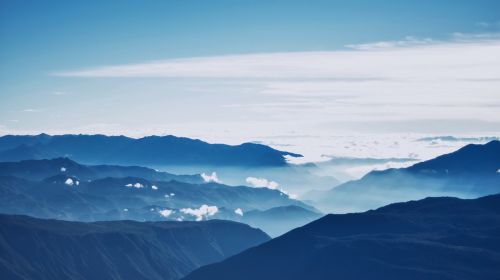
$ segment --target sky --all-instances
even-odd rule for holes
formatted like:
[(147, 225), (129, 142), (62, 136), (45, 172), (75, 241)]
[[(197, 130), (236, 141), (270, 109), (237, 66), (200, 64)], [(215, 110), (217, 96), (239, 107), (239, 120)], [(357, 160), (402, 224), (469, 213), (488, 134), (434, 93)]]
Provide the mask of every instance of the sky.
[(319, 159), (321, 155), (377, 157), (408, 157), (426, 158), (457, 148), (463, 142), (422, 144), (415, 139), (432, 135), (500, 136), (500, 1), (447, 1), (443, 0), (366, 1), (242, 1), (18, 1), (2, 0), (0, 7), (0, 134), (73, 133), (121, 134), (136, 137), (153, 134), (162, 135), (170, 134), (232, 144), (255, 141), (278, 148), (306, 154), (308, 159)]

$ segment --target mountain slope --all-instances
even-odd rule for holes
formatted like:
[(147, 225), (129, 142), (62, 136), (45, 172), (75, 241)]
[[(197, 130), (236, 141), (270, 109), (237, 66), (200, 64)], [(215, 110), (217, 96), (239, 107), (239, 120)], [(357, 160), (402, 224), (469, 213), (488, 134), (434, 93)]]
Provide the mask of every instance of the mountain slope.
[(125, 221), (87, 223), (37, 219), (25, 216), (16, 216), (0, 215), (0, 274), (2, 279), (135, 279), (178, 279), (199, 266), (220, 261), (243, 250), (269, 240), (268, 236), (261, 231), (239, 223), (217, 220), (202, 222), (150, 222), (144, 223)]
[(170, 136), (152, 136), (136, 139), (120, 136), (88, 135), (62, 135), (52, 136), (44, 134), (34, 136), (15, 136), (11, 135), (0, 137), (0, 161), (15, 161), (29, 159), (43, 159), (59, 157), (67, 157), (77, 161), (89, 164), (98, 164), (141, 165), (151, 166), (164, 165), (203, 165), (226, 166), (286, 166), (285, 155), (297, 157), (301, 155), (276, 150), (264, 145), (249, 143), (233, 146), (221, 144), (210, 144), (199, 140)]
[(328, 212), (348, 212), (363, 211), (376, 208), (388, 203), (421, 198), (429, 196), (454, 196), (466, 198), (471, 198), (500, 192), (500, 141), (492, 141), (483, 145), (468, 145), (452, 153), (419, 163), (407, 168), (395, 169), (390, 169), (382, 171), (372, 171), (359, 180), (351, 181), (340, 185), (326, 192), (317, 192), (306, 195), (306, 199), (312, 200), (317, 207)]
[(275, 237), (287, 232), (297, 227), (302, 226), (316, 219), (320, 218), (322, 214), (308, 210), (296, 205), (292, 205), (288, 206), (281, 206), (262, 211), (258, 210), (254, 210), (244, 213), (241, 219), (241, 221), (252, 226), (259, 227), (272, 237)]
[(206, 266), (196, 270), (183, 279), (187, 280), (208, 279), (259, 279), (263, 280), (270, 279), (398, 279), (497, 279), (500, 274), (500, 194), (472, 200), (442, 197), (395, 204), (372, 211), (354, 214), (328, 215), (303, 227), (294, 230), (259, 246), (250, 249), (219, 263)]

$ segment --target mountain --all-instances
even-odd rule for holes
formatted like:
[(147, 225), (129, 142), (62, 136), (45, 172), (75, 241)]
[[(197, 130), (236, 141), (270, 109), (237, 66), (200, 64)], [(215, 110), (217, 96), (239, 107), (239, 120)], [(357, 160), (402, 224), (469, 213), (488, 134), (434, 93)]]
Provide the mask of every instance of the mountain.
[(293, 229), (304, 225), (323, 216), (322, 214), (294, 205), (286, 206), (275, 207), (264, 211), (258, 210), (254, 210), (244, 213), (243, 214), (241, 221), (252, 226), (258, 227), (264, 230), (268, 234), (273, 237), (275, 237), (285, 233)]
[(500, 194), (475, 199), (467, 200), (448, 197), (431, 198), (403, 203), (394, 204), (364, 213), (328, 215), (307, 225), (289, 232), (279, 237), (220, 262), (199, 268), (183, 279), (187, 280), (208, 279), (263, 279), (308, 279), (312, 280), (327, 279), (395, 279), (453, 279), (457, 280), (498, 279), (500, 274)]
[(0, 215), (0, 274), (2, 279), (48, 279), (52, 280), (63, 279), (178, 279), (200, 266), (220, 261), (241, 251), (269, 240), (268, 236), (261, 231), (240, 223), (216, 220), (200, 222), (144, 222), (120, 221), (87, 223), (37, 219), (25, 216)]
[(148, 168), (136, 166), (97, 165), (83, 165), (71, 160), (67, 158), (54, 158), (56, 159), (36, 160), (25, 160), (17, 162), (0, 162), (0, 176), (13, 176), (30, 180), (38, 181), (52, 176), (68, 174), (68, 176), (76, 177), (84, 181), (100, 179), (108, 177), (140, 177), (148, 180), (165, 181), (177, 180), (178, 181), (193, 183), (202, 183), (204, 179), (199, 175), (176, 175), (165, 172), (161, 172)]
[[(296, 205), (308, 209), (313, 208), (297, 200), (291, 199), (280, 191), (263, 188), (254, 188), (242, 186), (228, 186), (215, 183), (196, 184), (174, 181), (151, 181), (141, 178), (134, 177), (116, 178), (107, 178), (88, 181), (84, 181), (68, 174), (61, 174), (38, 181), (31, 181), (11, 176), (0, 176), (0, 213), (20, 214), (43, 218), (52, 218), (87, 221), (127, 219), (140, 220), (170, 220), (181, 219), (186, 220), (200, 218), (196, 214), (201, 206), (205, 205), (218, 208), (214, 214), (202, 217), (235, 219), (239, 217), (233, 210), (240, 208), (244, 211), (259, 210), (264, 210), (278, 206)], [(163, 210), (173, 211), (167, 216), (161, 214)]]
[(203, 179), (198, 175), (187, 176), (171, 174), (141, 167), (129, 167), (105, 165), (90, 166), (79, 164), (66, 158), (59, 158), (50, 160), (31, 160), (16, 162), (0, 163), (0, 213), (27, 215), (39, 218), (52, 218), (77, 221), (126, 220), (148, 221), (221, 219), (242, 221), (242, 213), (249, 213), (251, 218), (253, 213), (259, 213), (275, 207), (296, 206), (303, 211), (290, 211), (275, 223), (271, 222), (274, 216), (262, 214), (260, 218), (251, 220), (252, 225), (275, 233), (278, 228), (282, 233), (291, 229), (296, 225), (301, 225), (311, 220), (309, 212), (319, 215), (313, 207), (291, 198), (281, 191), (267, 188), (256, 188), (244, 186), (229, 186), (217, 183), (200, 183)]
[(44, 134), (30, 136), (21, 136), (9, 135), (0, 137), (0, 161), (15, 161), (31, 159), (46, 159), (60, 157), (65, 157), (87, 164), (108, 164), (154, 166), (177, 165), (241, 166), (286, 166), (285, 156), (300, 157), (301, 155), (276, 150), (264, 145), (249, 143), (233, 146), (221, 144), (210, 144), (199, 140), (170, 136), (152, 136), (135, 139), (123, 136), (87, 135), (60, 135), (52, 136)]
[(486, 144), (480, 145), (471, 144), (451, 153), (426, 161), (421, 162), (406, 168), (392, 169), (381, 171), (372, 171), (359, 180), (347, 182), (324, 192), (316, 192), (308, 194), (304, 198), (311, 201), (317, 207), (327, 212), (353, 212), (373, 209), (392, 202), (418, 199), (429, 196), (454, 196), (466, 198), (472, 198), (500, 192), (500, 141), (492, 141)]

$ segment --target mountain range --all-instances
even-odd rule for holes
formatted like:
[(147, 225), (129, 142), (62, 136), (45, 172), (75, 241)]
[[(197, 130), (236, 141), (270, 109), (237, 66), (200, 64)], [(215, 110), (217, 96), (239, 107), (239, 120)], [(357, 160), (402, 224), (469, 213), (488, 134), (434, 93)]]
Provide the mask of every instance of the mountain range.
[[(0, 163), (0, 213), (28, 215), (40, 218), (53, 218), (77, 221), (127, 220), (150, 221), (221, 219), (244, 221), (255, 213), (261, 213), (258, 220), (252, 220), (252, 225), (259, 227), (273, 235), (282, 234), (297, 225), (302, 225), (321, 215), (314, 208), (298, 200), (292, 199), (282, 191), (266, 188), (259, 188), (244, 186), (229, 186), (213, 182), (205, 183), (199, 175), (175, 175), (141, 167), (128, 167), (109, 165), (99, 165), (95, 166), (83, 165), (66, 158), (59, 158), (50, 160), (32, 160)], [(287, 211), (279, 222), (275, 223), (275, 218), (270, 208), (294, 206), (302, 211)]]
[(289, 152), (279, 151), (264, 145), (251, 143), (246, 143), (234, 146), (222, 144), (211, 144), (195, 139), (171, 136), (150, 136), (136, 139), (123, 136), (85, 135), (53, 135), (42, 134), (38, 135), (7, 135), (0, 138), (0, 161), (15, 161), (31, 159), (50, 159), (60, 157), (66, 157), (85, 164), (108, 164), (154, 166), (179, 165), (238, 166), (286, 166), (285, 156), (300, 157), (301, 155)]
[(457, 280), (498, 279), (500, 274), (500, 194), (474, 199), (462, 199), (447, 197), (428, 198), (418, 201), (399, 203), (362, 213), (344, 214), (331, 214), (256, 247), (251, 248), (224, 261), (199, 268), (183, 279), (187, 280), (210, 279), (259, 279), (263, 280), (286, 279), (308, 279), (312, 280), (329, 279), (395, 279), (453, 279)]
[(334, 213), (363, 211), (376, 208), (393, 202), (417, 199), (432, 196), (453, 196), (467, 198), (472, 198), (500, 192), (500, 141), (495, 140), (482, 145), (476, 144), (467, 145), (457, 151), (429, 160), (417, 163), (407, 168), (391, 169), (380, 171), (373, 171), (358, 180), (350, 181), (326, 191), (318, 191), (307, 194), (303, 197), (321, 210)]
[(26, 179), (36, 181), (50, 177), (63, 174), (69, 174), (68, 176), (77, 177), (80, 181), (85, 181), (101, 179), (109, 177), (119, 178), (130, 177), (140, 177), (148, 180), (161, 181), (175, 181), (191, 183), (204, 183), (203, 179), (199, 174), (193, 175), (176, 175), (166, 172), (162, 172), (149, 168), (134, 166), (102, 165), (83, 165), (67, 158), (53, 158), (55, 159), (33, 160), (24, 160), (16, 162), (0, 162), (0, 176), (12, 176)]
[(0, 275), (3, 280), (39, 279), (53, 280), (62, 279), (147, 279), (176, 280), (200, 266), (220, 261), (243, 250), (269, 240), (268, 236), (261, 231), (240, 223), (216, 220), (199, 222), (149, 222), (115, 221), (87, 223), (37, 219), (25, 216), (0, 215)]

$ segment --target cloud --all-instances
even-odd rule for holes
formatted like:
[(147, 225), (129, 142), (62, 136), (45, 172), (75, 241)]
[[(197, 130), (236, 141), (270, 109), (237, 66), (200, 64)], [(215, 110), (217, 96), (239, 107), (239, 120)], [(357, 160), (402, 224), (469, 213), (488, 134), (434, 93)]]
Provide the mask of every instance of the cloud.
[(474, 68), (463, 67), (469, 64), (475, 65), (479, 62), (499, 62), (495, 57), (500, 47), (498, 34), (474, 34), (454, 33), (452, 41), (444, 42), (437, 42), (429, 38), (422, 39), (409, 36), (399, 41), (390, 41), (351, 45), (346, 46), (355, 50), (308, 52), (271, 53), (184, 58), (125, 65), (105, 66), (82, 70), (61, 72), (54, 74), (60, 76), (85, 77), (179, 77), (202, 78), (243, 78), (330, 79), (338, 81), (357, 82), (368, 79), (396, 79), (412, 77), (437, 79), (441, 77), (452, 78), (499, 76), (494, 74), (497, 68), (493, 68), (486, 72), (477, 73)]
[(74, 184), (74, 183), (73, 179), (69, 178), (67, 178), (67, 181), (66, 179), (65, 184), (69, 186), (73, 186)]
[(158, 187), (156, 185), (152, 185), (151, 188), (154, 190), (158, 190)]
[(218, 183), (222, 183), (217, 176), (216, 172), (212, 172), (212, 174), (210, 175), (203, 173), (202, 172), (201, 176), (205, 183), (213, 182)]
[(416, 139), (415, 141), (420, 141), (420, 142), (424, 141), (428, 141), (428, 142), (432, 141), (436, 141), (445, 142), (443, 141), (452, 142), (470, 142), (468, 143), (475, 142), (487, 142), (495, 140), (500, 140), (500, 137), (491, 136), (473, 137), (465, 137), (445, 136), (432, 136), (430, 137), (425, 137)]
[(188, 208), (184, 208), (180, 210), (182, 213), (194, 216), (196, 217), (196, 221), (200, 221), (207, 217), (215, 215), (218, 211), (218, 207), (216, 206), (209, 206), (205, 204), (200, 206), (200, 208), (196, 209)]
[(138, 183), (132, 184), (130, 183), (124, 186), (128, 187), (131, 188), (131, 187), (139, 189), (141, 188), (145, 188), (143, 187), (145, 186), (140, 183)]
[(280, 191), (280, 195), (285, 195), (290, 199), (294, 199), (294, 200), (298, 199), (298, 195), (291, 193), (290, 193), (287, 191), (283, 189), (278, 190)]
[(30, 112), (28, 113), (40, 112), (41, 110), (42, 109), (28, 108), (21, 111), (24, 112)]
[(163, 217), (165, 217), (165, 218), (170, 216), (173, 212), (173, 210), (167, 209), (163, 209), (165, 210), (161, 210), (157, 212)]
[[(231, 114), (258, 116), (258, 121), (273, 121), (282, 127), (285, 122), (304, 125), (314, 125), (333, 120), (355, 131), (360, 130), (350, 124), (361, 126), (366, 123), (372, 129), (377, 126), (369, 122), (389, 122), (398, 121), (403, 123), (405, 132), (414, 130), (406, 121), (451, 120), (466, 120), (500, 122), (500, 116), (494, 113), (500, 106), (497, 89), (500, 85), (500, 34), (473, 34), (455, 33), (450, 41), (437, 41), (427, 38), (406, 37), (399, 41), (384, 42), (350, 45), (351, 49), (317, 52), (266, 53), (175, 59), (134, 64), (97, 67), (91, 69), (70, 71), (58, 74), (64, 76), (93, 77), (148, 77), (191, 78), (189, 84), (212, 89), (218, 92), (234, 92), (236, 102), (229, 104), (213, 104), (222, 108), (223, 112)], [(242, 97), (247, 92), (252, 92), (258, 102), (250, 102)], [(229, 122), (226, 118), (225, 125)]]
[(350, 44), (345, 47), (358, 50), (377, 50), (390, 48), (403, 47), (411, 47), (423, 45), (433, 44), (438, 43), (430, 38), (419, 38), (411, 36), (406, 36), (403, 40), (391, 41), (383, 41), (371, 43), (359, 44)]
[(274, 190), (279, 190), (280, 194), (281, 195), (285, 195), (289, 198), (292, 199), (298, 199), (298, 195), (290, 193), (282, 188), (279, 188), (279, 184), (277, 182), (265, 179), (266, 178), (247, 177), (246, 180), (247, 183), (254, 187), (261, 188), (266, 188)]
[(234, 213), (240, 216), (243, 216), (244, 215), (242, 209), (240, 208), (238, 208), (234, 210)]
[(280, 186), (279, 185), (277, 182), (268, 180), (264, 178), (248, 177), (247, 176), (246, 181), (247, 183), (254, 187), (263, 187), (271, 189), (276, 189)]
[(66, 170), (66, 168), (65, 167), (61, 167), (60, 170), (60, 172), (65, 172)]

